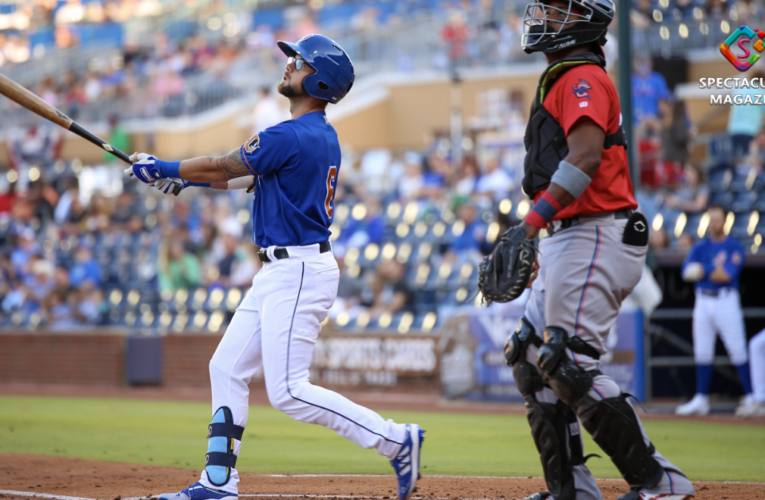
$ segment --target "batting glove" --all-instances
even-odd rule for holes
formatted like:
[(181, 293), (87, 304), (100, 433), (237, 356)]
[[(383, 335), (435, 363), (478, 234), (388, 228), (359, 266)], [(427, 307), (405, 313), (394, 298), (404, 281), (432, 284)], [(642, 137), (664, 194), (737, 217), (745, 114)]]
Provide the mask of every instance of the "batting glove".
[(177, 197), (184, 189), (190, 185), (187, 181), (181, 179), (167, 178), (161, 178), (156, 181), (153, 185), (157, 190), (164, 194), (171, 194)]
[(157, 163), (158, 160), (154, 157), (145, 153), (136, 153), (131, 158), (134, 164), (123, 172), (130, 177), (134, 177), (145, 184), (152, 185), (159, 179), (163, 178)]

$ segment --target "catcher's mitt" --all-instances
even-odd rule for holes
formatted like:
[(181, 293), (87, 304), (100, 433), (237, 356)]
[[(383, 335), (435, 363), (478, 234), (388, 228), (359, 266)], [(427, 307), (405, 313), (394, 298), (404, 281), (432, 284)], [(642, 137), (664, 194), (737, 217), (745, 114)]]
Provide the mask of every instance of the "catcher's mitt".
[(505, 303), (513, 300), (520, 296), (526, 287), (532, 275), (537, 251), (535, 239), (527, 239), (525, 230), (518, 225), (507, 230), (502, 236), (500, 241), (489, 256), (485, 257), (479, 268), (479, 278), (478, 287), (482, 295), (482, 302), (488, 304), (495, 302)]

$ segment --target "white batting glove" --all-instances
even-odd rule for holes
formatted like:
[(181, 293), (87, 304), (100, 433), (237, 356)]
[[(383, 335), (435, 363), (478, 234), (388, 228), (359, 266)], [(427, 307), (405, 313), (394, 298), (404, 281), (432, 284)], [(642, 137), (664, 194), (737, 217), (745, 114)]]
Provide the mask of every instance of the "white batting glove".
[(131, 157), (133, 165), (125, 170), (124, 173), (130, 177), (135, 178), (144, 183), (152, 186), (158, 179), (163, 178), (156, 163), (157, 159), (154, 157), (146, 153), (134, 153)]

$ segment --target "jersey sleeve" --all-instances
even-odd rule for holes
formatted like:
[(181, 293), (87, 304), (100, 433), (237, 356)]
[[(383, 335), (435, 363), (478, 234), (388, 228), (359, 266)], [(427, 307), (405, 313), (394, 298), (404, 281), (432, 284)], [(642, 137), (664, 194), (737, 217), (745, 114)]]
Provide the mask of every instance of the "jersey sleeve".
[(240, 156), (247, 167), (253, 175), (266, 175), (277, 171), (291, 161), (297, 153), (297, 139), (295, 133), (286, 124), (282, 123), (256, 134), (246, 141), (240, 148)]
[(682, 266), (682, 272), (685, 272), (686, 267), (691, 263), (698, 263), (702, 264), (700, 256), (700, 242), (698, 242), (692, 246)]
[[(593, 120), (604, 132), (608, 133), (609, 112), (611, 108), (610, 101), (614, 98), (608, 88), (614, 86), (605, 72), (600, 68), (592, 64), (568, 70), (554, 86), (554, 93), (555, 97), (554, 110), (547, 108), (558, 121), (564, 132), (568, 136), (570, 130), (580, 118), (587, 117)], [(547, 98), (544, 105), (547, 107)]]

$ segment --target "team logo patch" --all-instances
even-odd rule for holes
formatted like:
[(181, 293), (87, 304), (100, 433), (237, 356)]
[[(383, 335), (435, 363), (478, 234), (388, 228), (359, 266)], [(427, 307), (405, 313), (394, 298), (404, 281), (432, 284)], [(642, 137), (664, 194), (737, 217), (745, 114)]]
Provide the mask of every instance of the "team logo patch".
[(641, 232), (641, 233), (646, 231), (646, 225), (643, 221), (639, 220), (634, 223), (634, 228), (637, 232)]
[(732, 254), (731, 260), (734, 265), (738, 265), (741, 263), (742, 259), (741, 253), (737, 251)]
[(260, 145), (260, 141), (259, 136), (260, 135), (256, 134), (246, 142), (244, 146), (246, 152), (251, 154), (252, 153), (257, 149), (258, 149)]
[(586, 98), (589, 102), (590, 98), (589, 91), (592, 87), (588, 82), (580, 78), (579, 82), (573, 85), (573, 91), (574, 95), (578, 98)]

